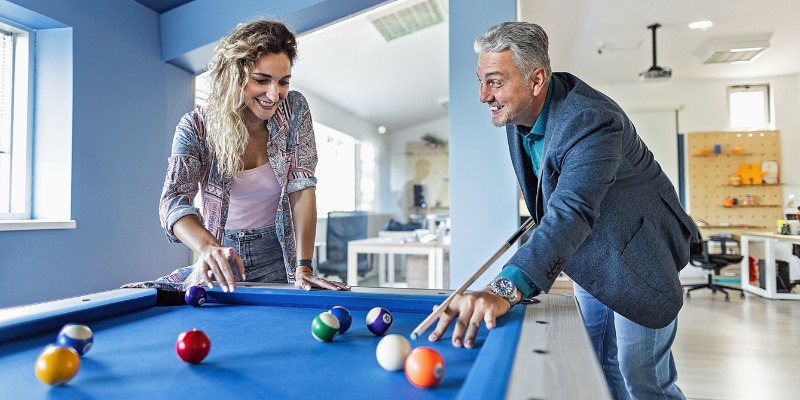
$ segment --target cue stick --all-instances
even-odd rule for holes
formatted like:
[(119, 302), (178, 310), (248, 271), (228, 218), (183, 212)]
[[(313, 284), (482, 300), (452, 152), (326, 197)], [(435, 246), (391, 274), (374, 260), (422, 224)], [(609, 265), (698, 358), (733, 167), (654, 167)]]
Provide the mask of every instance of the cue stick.
[(497, 251), (489, 260), (485, 263), (465, 282), (455, 291), (449, 295), (439, 307), (430, 314), (414, 329), (410, 335), (411, 339), (415, 340), (446, 310), (452, 300), (456, 295), (461, 294), (471, 285), (500, 257), (526, 232), (532, 228), (535, 224), (533, 218), (529, 217), (520, 227)]

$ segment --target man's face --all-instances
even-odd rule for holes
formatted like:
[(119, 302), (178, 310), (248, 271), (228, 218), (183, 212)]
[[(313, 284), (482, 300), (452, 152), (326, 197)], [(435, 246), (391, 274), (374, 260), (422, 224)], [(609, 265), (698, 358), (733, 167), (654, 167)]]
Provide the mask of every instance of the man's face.
[(480, 86), (480, 101), (489, 105), (492, 116), (492, 124), (498, 127), (509, 125), (520, 125), (532, 127), (541, 110), (544, 96), (537, 102), (536, 96), (547, 93), (541, 90), (544, 84), (537, 84), (538, 77), (543, 77), (543, 70), (537, 69), (526, 84), (521, 72), (513, 62), (513, 53), (509, 50), (498, 52), (480, 52), (477, 67), (477, 73)]

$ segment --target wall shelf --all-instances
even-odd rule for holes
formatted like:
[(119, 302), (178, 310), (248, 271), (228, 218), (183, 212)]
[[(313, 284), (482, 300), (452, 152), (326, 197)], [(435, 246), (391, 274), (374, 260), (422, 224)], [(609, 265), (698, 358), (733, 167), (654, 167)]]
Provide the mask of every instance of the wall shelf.
[(726, 153), (718, 154), (712, 153), (708, 154), (696, 153), (697, 154), (692, 154), (692, 157), (701, 157), (705, 158), (716, 157), (744, 157), (753, 155), (753, 153), (740, 153), (736, 154), (732, 153)]
[(748, 225), (733, 224), (729, 225), (712, 225), (698, 226), (699, 228), (704, 229), (763, 229), (767, 228), (764, 226), (752, 225)]
[(728, 206), (724, 205), (720, 205), (720, 207), (727, 208), (780, 208), (781, 206), (782, 205), (764, 204), (757, 204), (749, 205), (740, 204), (736, 205)]

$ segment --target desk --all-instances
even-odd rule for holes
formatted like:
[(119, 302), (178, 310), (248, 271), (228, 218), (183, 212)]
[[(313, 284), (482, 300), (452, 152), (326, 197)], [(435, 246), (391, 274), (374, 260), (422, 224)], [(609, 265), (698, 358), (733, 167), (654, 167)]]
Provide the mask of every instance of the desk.
[[(360, 399), (610, 399), (601, 370), (591, 346), (574, 296), (542, 295), (540, 304), (514, 307), (491, 332), (481, 327), (475, 349), (455, 349), (450, 342), (451, 328), (438, 343), (420, 339), (411, 342), (412, 347), (429, 346), (441, 353), (446, 363), (443, 381), (431, 390), (413, 387), (402, 372), (385, 372), (375, 360), (375, 348), (381, 339), (367, 331), (364, 321), (369, 309), (378, 305), (391, 311), (395, 320), (390, 332), (407, 336), (448, 293), (434, 290), (355, 288), (354, 292), (302, 291), (289, 285), (241, 284), (233, 293), (225, 293), (216, 288), (208, 292), (208, 302), (199, 308), (184, 306), (156, 307), (156, 289), (122, 289), (31, 306), (0, 310), (0, 386), (6, 399), (172, 399), (188, 393), (207, 399), (307, 399), (311, 398)], [(94, 345), (83, 357), (77, 374), (67, 385), (50, 387), (38, 381), (33, 372), (34, 361), (43, 348), (54, 341), (57, 331), (66, 322), (86, 322), (94, 331)], [(314, 316), (336, 304), (349, 308), (354, 319), (350, 330), (327, 344), (313, 339), (309, 329)], [(177, 334), (195, 327), (207, 333), (212, 343), (209, 355), (198, 365), (185, 364), (175, 353)]]
[[(437, 242), (424, 243), (415, 241), (409, 242), (392, 238), (368, 238), (348, 242), (348, 263), (347, 284), (351, 286), (357, 286), (358, 281), (357, 266), (357, 254), (375, 254), (428, 255), (428, 288), (443, 288), (444, 282), (444, 253), (449, 250), (449, 244)], [(388, 272), (391, 278), (394, 273), (393, 258), (390, 257)], [(379, 274), (383, 274), (384, 266), (380, 265)]]
[[(776, 247), (779, 242), (787, 242), (800, 244), (800, 235), (781, 235), (768, 232), (746, 232), (741, 235), (741, 253), (743, 257), (741, 264), (741, 285), (743, 289), (747, 291), (769, 299), (787, 299), (800, 300), (800, 294), (786, 293), (778, 293), (776, 282)], [(765, 288), (750, 284), (749, 279), (749, 257), (752, 251), (751, 246), (752, 243), (762, 243), (764, 246), (764, 255), (763, 259), (766, 264), (763, 269), (765, 274)], [(761, 257), (754, 256), (757, 260)]]

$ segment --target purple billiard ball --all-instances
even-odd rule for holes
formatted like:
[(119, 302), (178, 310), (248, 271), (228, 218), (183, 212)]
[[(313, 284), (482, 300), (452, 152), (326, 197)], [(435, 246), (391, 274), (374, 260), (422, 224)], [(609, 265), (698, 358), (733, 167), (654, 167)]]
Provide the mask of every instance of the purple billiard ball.
[(367, 328), (374, 334), (380, 336), (384, 335), (391, 328), (393, 321), (392, 316), (388, 310), (380, 307), (375, 307), (369, 311), (366, 320)]
[(329, 312), (334, 315), (339, 321), (340, 325), (339, 333), (342, 334), (346, 332), (350, 327), (352, 322), (352, 318), (350, 312), (345, 307), (339, 306), (334, 306)]
[(203, 287), (195, 286), (191, 286), (185, 293), (185, 297), (186, 303), (194, 307), (198, 307), (205, 303), (207, 296), (206, 291)]

